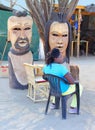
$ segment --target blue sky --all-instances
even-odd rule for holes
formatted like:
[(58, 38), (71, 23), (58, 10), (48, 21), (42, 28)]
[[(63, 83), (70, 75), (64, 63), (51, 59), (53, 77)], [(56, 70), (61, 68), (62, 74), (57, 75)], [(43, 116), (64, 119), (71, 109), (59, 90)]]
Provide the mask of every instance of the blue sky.
[(92, 3), (95, 4), (95, 0), (79, 0), (78, 5), (84, 5), (84, 6), (92, 4)]
[[(92, 3), (95, 4), (95, 0), (79, 0), (78, 5), (82, 5), (86, 6), (92, 4)], [(28, 8), (27, 7), (25, 3), (25, 0), (18, 0), (17, 4), (18, 4), (24, 7), (24, 8)], [(6, 2), (6, 0), (0, 0), (0, 3), (5, 4), (3, 5), (9, 6), (9, 4), (10, 3)], [(19, 10), (21, 8), (18, 6), (14, 7)]]

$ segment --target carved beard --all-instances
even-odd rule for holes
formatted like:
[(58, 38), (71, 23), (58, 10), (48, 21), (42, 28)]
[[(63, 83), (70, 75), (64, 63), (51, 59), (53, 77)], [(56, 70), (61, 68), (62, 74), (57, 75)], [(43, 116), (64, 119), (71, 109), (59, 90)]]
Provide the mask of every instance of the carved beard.
[[(24, 52), (27, 53), (25, 52), (30, 50), (30, 46), (28, 38), (18, 38), (14, 45), (17, 50), (13, 50), (18, 53), (19, 53), (19, 52), (24, 54)], [(24, 44), (25, 44), (25, 45), (24, 46)]]
[[(29, 42), (28, 38), (18, 38), (16, 42), (15, 41), (15, 45), (14, 45), (16, 49), (23, 50), (27, 49), (28, 47), (29, 49), (30, 44), (29, 46)], [(23, 46), (21, 46), (21, 43), (23, 45)], [(24, 45), (23, 44), (27, 44), (25, 45)]]

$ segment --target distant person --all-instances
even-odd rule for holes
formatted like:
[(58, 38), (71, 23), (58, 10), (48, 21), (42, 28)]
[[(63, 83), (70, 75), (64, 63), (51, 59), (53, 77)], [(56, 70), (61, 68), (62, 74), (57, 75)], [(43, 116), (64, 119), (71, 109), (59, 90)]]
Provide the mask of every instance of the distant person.
[[(55, 48), (53, 49), (52, 49), (50, 53), (48, 55), (46, 61), (46, 65), (43, 69), (43, 72), (46, 74), (52, 74), (60, 77), (63, 78), (68, 81), (69, 84), (63, 83), (62, 82), (61, 86), (62, 95), (67, 95), (75, 91), (75, 83), (74, 79), (70, 73), (69, 72), (67, 68), (62, 64), (64, 60), (63, 61), (63, 56), (60, 52), (59, 49)], [(69, 111), (69, 113), (77, 113), (77, 104), (76, 95), (73, 95), (73, 97)], [(54, 110), (55, 106), (55, 100), (53, 97), (52, 106), (51, 106)], [(80, 84), (80, 96), (82, 93), (82, 87)]]

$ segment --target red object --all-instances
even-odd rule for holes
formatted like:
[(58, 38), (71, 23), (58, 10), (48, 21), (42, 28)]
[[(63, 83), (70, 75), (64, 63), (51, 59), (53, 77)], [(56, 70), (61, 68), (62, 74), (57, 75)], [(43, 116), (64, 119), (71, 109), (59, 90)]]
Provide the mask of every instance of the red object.
[(1, 66), (0, 67), (0, 77), (8, 77), (8, 66), (3, 66), (5, 65)]

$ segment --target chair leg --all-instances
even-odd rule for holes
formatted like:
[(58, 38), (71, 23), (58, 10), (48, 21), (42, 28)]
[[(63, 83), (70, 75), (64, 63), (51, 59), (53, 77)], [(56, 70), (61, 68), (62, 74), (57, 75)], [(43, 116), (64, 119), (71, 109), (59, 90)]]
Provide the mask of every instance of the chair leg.
[(60, 105), (60, 97), (55, 97), (55, 109), (59, 109)]
[(61, 103), (62, 109), (62, 119), (66, 119), (66, 115), (67, 103), (66, 105), (67, 101), (67, 100), (65, 96), (63, 96), (61, 97), (61, 101), (62, 105)]
[(79, 101), (80, 99), (78, 97), (80, 96), (77, 96), (77, 114), (79, 115), (80, 105)]
[(49, 97), (48, 98), (46, 107), (45, 112), (45, 116), (47, 113), (49, 104), (51, 95), (49, 92)]
[(79, 116), (80, 104), (80, 94), (79, 87), (79, 83), (76, 84), (77, 90), (76, 94), (77, 100), (77, 113)]

